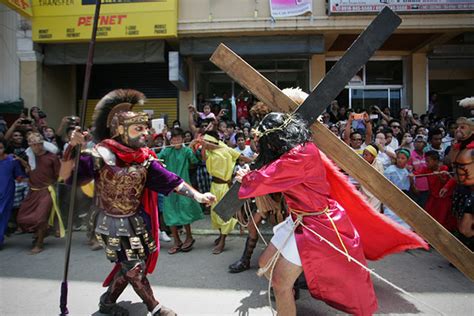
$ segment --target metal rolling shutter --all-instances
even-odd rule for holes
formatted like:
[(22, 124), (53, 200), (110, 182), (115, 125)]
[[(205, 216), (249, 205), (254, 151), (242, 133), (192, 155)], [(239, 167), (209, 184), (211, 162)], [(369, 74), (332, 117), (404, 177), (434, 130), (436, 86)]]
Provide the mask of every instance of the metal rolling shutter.
[[(88, 104), (86, 114), (86, 123), (90, 124), (94, 107), (98, 100), (106, 94), (114, 89), (123, 88), (135, 89), (144, 93), (147, 97), (147, 101), (145, 105), (136, 108), (136, 110), (142, 110), (146, 109), (153, 110), (155, 117), (160, 117), (167, 114), (169, 124), (178, 117), (178, 106), (177, 104), (178, 92), (177, 88), (170, 83), (168, 79), (168, 65), (164, 63), (148, 63), (144, 64), (123, 64), (93, 65), (91, 80), (89, 89)], [(77, 65), (77, 90), (79, 99), (82, 92), (85, 69), (85, 65)]]

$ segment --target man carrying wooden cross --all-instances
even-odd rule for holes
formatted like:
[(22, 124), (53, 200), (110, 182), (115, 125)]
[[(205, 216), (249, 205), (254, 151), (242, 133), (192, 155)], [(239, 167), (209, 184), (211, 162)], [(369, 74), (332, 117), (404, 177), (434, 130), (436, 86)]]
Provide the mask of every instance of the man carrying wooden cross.
[[(293, 121), (284, 116), (267, 125), (263, 122), (260, 127), (260, 154), (274, 151), (259, 169), (247, 175), (240, 174), (238, 178), (243, 178), (241, 198), (280, 190), (287, 201), (288, 206), (294, 210), (289, 221), (290, 227), (294, 226), (294, 240), (302, 266), (286, 264), (276, 250), (275, 244), (266, 250), (260, 263), (269, 263), (270, 271), (273, 275), (278, 310), (283, 315), (295, 315), (295, 305), (290, 293), (296, 275), (304, 270), (312, 296), (340, 309), (356, 314), (367, 314), (373, 312), (370, 281), (363, 282), (355, 288), (352, 274), (361, 275), (360, 269), (367, 269), (364, 264), (354, 259), (353, 255), (359, 256), (361, 242), (366, 260), (377, 260), (389, 254), (416, 247), (428, 247), (419, 237), (388, 220), (374, 210), (354, 192), (347, 182), (313, 145), (301, 138), (285, 147), (277, 136), (265, 146), (264, 137), (273, 133), (278, 136)], [(312, 140), (335, 162), (374, 193), (382, 202), (390, 206), (419, 233), (467, 276), (474, 280), (474, 267), (471, 252), (439, 224), (361, 158), (357, 156), (328, 130), (315, 120), (355, 74), (369, 59), (402, 21), (386, 6), (336, 64), (319, 83), (303, 103), (299, 105), (222, 44), (216, 50), (210, 60), (262, 101), (278, 111), (294, 112), (305, 119), (314, 136)], [(217, 204), (216, 208), (224, 217), (233, 212), (240, 203), (232, 203), (236, 198), (230, 196), (221, 200), (222, 210)], [(315, 148), (311, 157), (303, 159), (293, 153), (311, 147)], [(326, 190), (318, 191), (319, 184), (315, 179), (330, 183)], [(350, 271), (341, 263), (350, 257), (352, 265)], [(320, 255), (316, 250), (324, 244), (329, 248)], [(280, 244), (280, 249), (289, 242), (293, 230), (289, 230), (288, 239)], [(235, 186), (228, 191), (237, 195), (239, 188)], [(331, 199), (337, 201), (341, 208), (335, 207)], [(330, 231), (335, 240), (326, 238)], [(257, 182), (268, 186), (257, 187)], [(358, 299), (363, 305), (355, 305)], [(319, 204), (312, 202), (317, 197)], [(357, 293), (357, 298), (352, 298), (353, 293)], [(347, 216), (352, 224), (347, 224)], [(335, 261), (337, 255), (341, 261)]]
[[(413, 233), (385, 219), (368, 205), (329, 160), (322, 154), (311, 140), (311, 133), (305, 122), (296, 114), (287, 114), (272, 112), (261, 121), (256, 132), (256, 140), (259, 144), (260, 152), (256, 162), (258, 169), (252, 171), (245, 169), (238, 172), (237, 179), (242, 183), (239, 193), (239, 198), (243, 199), (278, 192), (283, 192), (290, 214), (286, 220), (274, 228), (275, 235), (259, 259), (260, 273), (264, 273), (270, 279), (275, 293), (278, 315), (296, 315), (296, 307), (292, 290), (295, 281), (304, 270), (311, 295), (342, 311), (357, 315), (372, 315), (377, 309), (377, 302), (369, 272), (356, 265), (355, 260), (366, 266), (365, 257), (372, 258), (394, 251), (386, 246), (393, 242), (398, 244), (398, 250), (426, 246), (423, 240)], [(300, 105), (308, 94), (296, 89), (286, 89), (282, 91)], [(354, 227), (348, 214), (352, 216), (364, 216), (368, 223)], [(358, 230), (366, 236), (372, 234), (372, 244), (362, 245)], [(370, 227), (377, 226), (386, 232), (386, 236), (377, 236)], [(381, 243), (378, 239), (385, 239)]]

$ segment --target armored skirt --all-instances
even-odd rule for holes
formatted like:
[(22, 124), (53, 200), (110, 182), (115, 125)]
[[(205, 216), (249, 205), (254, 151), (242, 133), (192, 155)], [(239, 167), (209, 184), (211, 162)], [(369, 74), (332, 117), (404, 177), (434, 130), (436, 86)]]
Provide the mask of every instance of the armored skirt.
[(97, 214), (95, 228), (96, 237), (98, 241), (104, 248), (108, 259), (112, 262), (130, 260), (143, 260), (151, 253), (157, 250), (157, 246), (155, 241), (149, 231), (145, 219), (148, 221), (148, 215), (142, 211), (131, 216), (127, 217), (112, 217), (99, 210)]

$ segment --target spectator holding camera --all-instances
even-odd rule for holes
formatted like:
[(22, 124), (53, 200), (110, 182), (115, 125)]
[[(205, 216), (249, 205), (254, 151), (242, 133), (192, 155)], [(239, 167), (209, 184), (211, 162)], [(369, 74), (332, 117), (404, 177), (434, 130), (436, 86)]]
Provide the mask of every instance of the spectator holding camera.
[(23, 134), (24, 138), (28, 132), (34, 131), (36, 130), (36, 126), (34, 125), (32, 120), (23, 116), (20, 116), (10, 127), (5, 134), (4, 139), (11, 142), (13, 134), (17, 131), (18, 131)]
[(390, 109), (388, 106), (383, 108), (383, 110), (381, 110), (377, 105), (373, 106), (374, 110), (380, 115), (380, 119), (385, 121), (387, 122), (391, 122), (389, 121), (393, 120), (393, 117), (391, 116)]
[(77, 126), (80, 124), (80, 118), (76, 116), (66, 116), (64, 117), (63, 117), (58, 128), (56, 132), (56, 140), (59, 148), (63, 149), (64, 148), (66, 143), (68, 142), (67, 131), (70, 130), (69, 128)]
[[(371, 143), (372, 133), (372, 124), (370, 120), (369, 115), (365, 112), (361, 113), (350, 113), (348, 121), (345, 127), (344, 136), (344, 141), (353, 149), (360, 155), (362, 155), (363, 151), (367, 145)], [(357, 125), (351, 133), (351, 126), (352, 128), (356, 120), (358, 125)], [(365, 139), (363, 138), (361, 130), (365, 130)], [(356, 128), (362, 124), (365, 128)]]

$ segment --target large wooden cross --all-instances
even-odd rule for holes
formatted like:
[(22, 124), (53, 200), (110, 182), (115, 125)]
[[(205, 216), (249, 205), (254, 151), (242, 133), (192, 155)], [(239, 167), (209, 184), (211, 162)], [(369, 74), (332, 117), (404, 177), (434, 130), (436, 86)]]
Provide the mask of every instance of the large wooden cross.
[[(328, 157), (365, 187), (413, 228), (420, 235), (430, 243), (435, 249), (469, 278), (474, 281), (474, 253), (466, 247), (448, 231), (381, 174), (319, 122), (313, 120), (324, 110), (319, 107), (310, 114), (307, 105), (303, 113), (309, 113), (310, 117), (303, 117), (312, 123), (311, 127), (314, 137), (314, 142)], [(223, 44), (221, 44), (215, 51), (210, 60), (229, 75), (233, 79), (267, 105), (274, 111), (288, 112), (297, 109), (298, 105), (283, 93), (261, 74)], [(321, 81), (308, 98), (308, 102), (318, 103), (313, 94), (319, 90), (321, 83), (328, 83), (327, 77)], [(363, 64), (361, 64), (345, 82), (345, 85)], [(336, 96), (344, 87), (337, 91), (331, 91)], [(338, 63), (339, 63), (347, 56), (345, 55)], [(372, 51), (366, 60), (373, 54)], [(325, 101), (325, 105), (330, 103)]]

